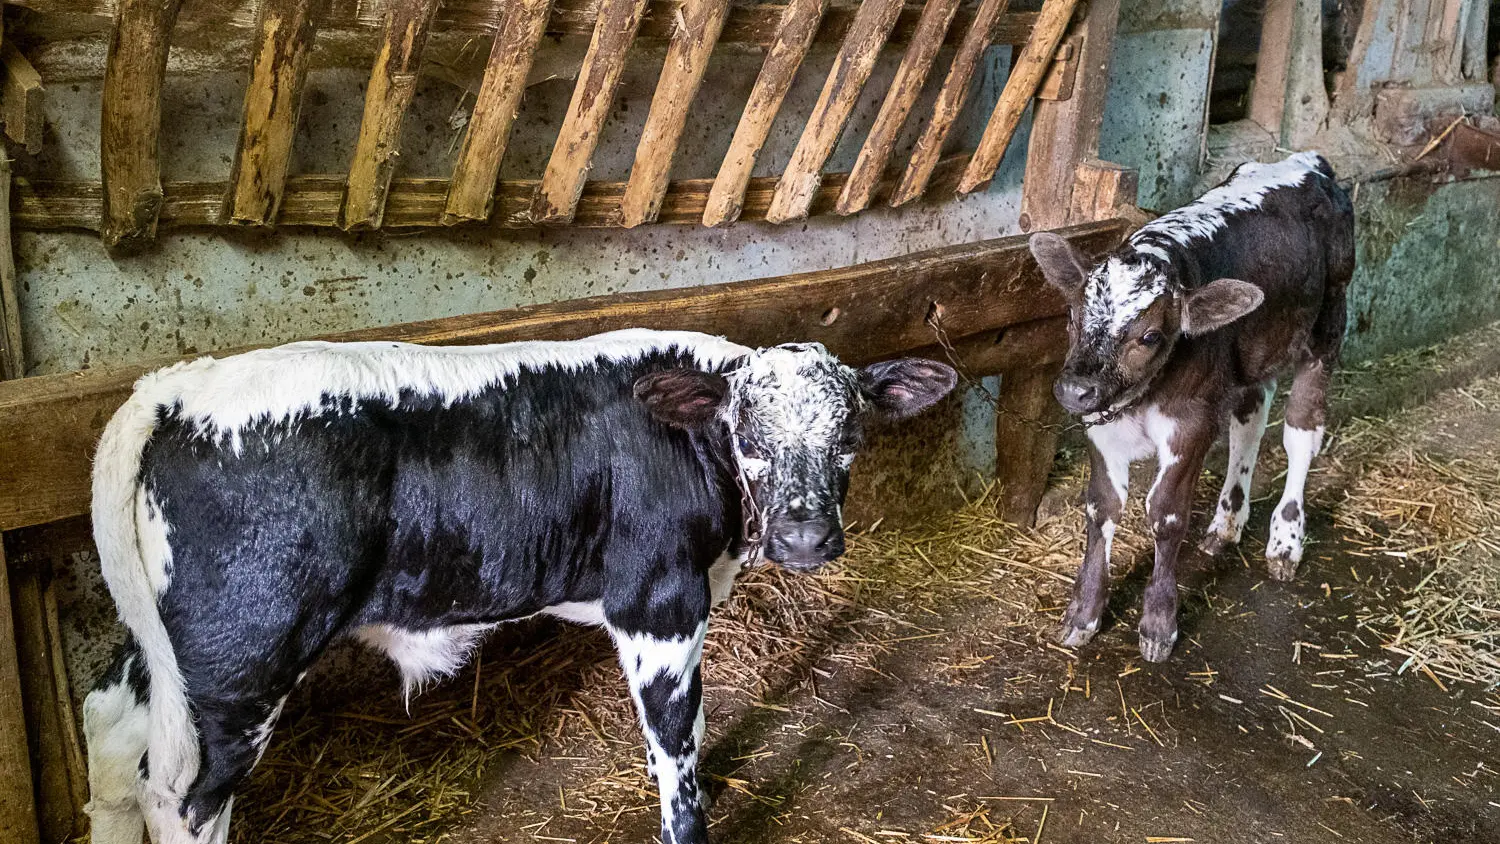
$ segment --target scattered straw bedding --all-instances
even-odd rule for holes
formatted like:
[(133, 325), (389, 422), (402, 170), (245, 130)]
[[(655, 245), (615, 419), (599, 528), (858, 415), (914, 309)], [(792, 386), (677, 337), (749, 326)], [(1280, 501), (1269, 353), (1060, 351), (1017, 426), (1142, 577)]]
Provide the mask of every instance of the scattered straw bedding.
[[(479, 784), (520, 755), (584, 758), (593, 781), (569, 782), (547, 812), (603, 818), (657, 810), (653, 783), (646, 777), (633, 710), (603, 633), (547, 623), (508, 631), (460, 676), (413, 699), (408, 714), (395, 688), (373, 691), (350, 706), (290, 712), (252, 782), (237, 799), (234, 842), (441, 842), (477, 808)], [(712, 621), (703, 664), (711, 735), (732, 713), (769, 705), (797, 683), (816, 682), (809, 665), (822, 659), (875, 670), (875, 658), (967, 598), (992, 606), (995, 622), (1038, 638), (1049, 635), (1069, 589), (1082, 545), (1081, 466), (1060, 481), (1062, 511), (1034, 530), (1020, 531), (995, 519), (991, 495), (917, 529), (851, 529), (848, 553), (830, 572), (792, 577), (772, 568), (750, 571)], [(1408, 434), (1446, 411), (1439, 404), (1386, 419), (1354, 419), (1336, 430), (1314, 486), (1313, 510), (1332, 511), (1338, 528), (1362, 555), (1400, 555), (1431, 567), (1420, 584), (1372, 606), (1359, 621), (1414, 666), (1453, 681), (1500, 682), (1500, 459), (1493, 451), (1442, 458)], [(1012, 842), (1023, 839), (1002, 817), (990, 818), (988, 808), (955, 806), (948, 821), (928, 833), (935, 841)], [(1136, 502), (1116, 544), (1116, 560), (1150, 561), (1149, 545)], [(1476, 384), (1454, 399), (1500, 412), (1500, 379)], [(525, 812), (506, 821), (518, 838), (544, 840), (546, 814)], [(1246, 554), (1259, 554), (1261, 538), (1247, 535)], [(1199, 499), (1210, 500), (1217, 483), (1204, 479)], [(748, 784), (730, 778), (723, 785), (749, 794)]]

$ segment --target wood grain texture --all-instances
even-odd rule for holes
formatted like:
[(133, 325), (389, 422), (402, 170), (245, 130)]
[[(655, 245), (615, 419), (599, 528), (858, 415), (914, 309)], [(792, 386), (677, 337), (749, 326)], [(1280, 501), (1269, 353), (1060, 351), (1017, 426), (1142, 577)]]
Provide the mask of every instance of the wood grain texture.
[(120, 0), (118, 15), (110, 37), (104, 73), (101, 103), (100, 158), (104, 197), (101, 230), (104, 243), (109, 247), (135, 245), (154, 238), (162, 197), (159, 152), (161, 113), (161, 93), (171, 35), (183, 0)]
[(1045, 0), (1032, 36), (1012, 66), (1011, 73), (994, 108), (974, 155), (959, 184), (958, 193), (967, 194), (988, 185), (996, 171), (1025, 110), (1039, 87), (1070, 21), (1078, 0)]
[(8, 380), (25, 376), (25, 353), (20, 314), (19, 294), (13, 248), (10, 203), (12, 184), (11, 162), (5, 149), (0, 144), (0, 380)]
[(1001, 489), (999, 508), (1001, 518), (1023, 526), (1030, 526), (1034, 521), (1056, 453), (1059, 435), (1066, 418), (1053, 395), (1053, 383), (1061, 369), (1061, 361), (1004, 373), (1002, 377), (996, 418), (997, 466), (997, 481)]
[(391, 179), (395, 173), (404, 119), (418, 83), (418, 74), (432, 19), (440, 0), (403, 0), (390, 3), (387, 11), (383, 42), (375, 61), (367, 87), (364, 112), (348, 179), (348, 186), (343, 213), (344, 229), (380, 228)]
[(928, 0), (917, 28), (868, 134), (835, 209), (840, 216), (855, 213), (869, 206), (876, 186), (883, 176), (895, 145), (923, 87), (959, 4), (959, 0)]
[(41, 77), (32, 65), (9, 40), (0, 45), (0, 62), (4, 68), (3, 86), (0, 86), (0, 112), (3, 116), (6, 137), (25, 148), (27, 153), (34, 155), (42, 151), (45, 109), (45, 91)]
[[(629, 326), (706, 331), (756, 346), (796, 339), (821, 341), (847, 361), (860, 363), (931, 345), (936, 339), (926, 320), (932, 302), (942, 303), (949, 315), (944, 326), (951, 339), (1064, 314), (1066, 304), (1048, 288), (1031, 258), (1024, 237), (1011, 237), (927, 251), (846, 268), (706, 287), (616, 295), (346, 333), (328, 340), (394, 340), (440, 344), (494, 343), (525, 339), (566, 339)], [(0, 382), (0, 531), (20, 528), (84, 514), (88, 509), (90, 456), (104, 424), (125, 399), (135, 378), (166, 360), (139, 366)], [(1099, 253), (1117, 245), (1125, 227), (1112, 221), (1064, 229), (1061, 233), (1087, 253)], [(823, 316), (835, 306), (842, 314), (828, 326)]]
[(890, 199), (891, 206), (900, 206), (919, 198), (929, 187), (943, 148), (971, 90), (974, 78), (985, 51), (992, 42), (990, 33), (994, 24), (1004, 13), (1009, 0), (982, 0), (954, 56), (927, 123), (915, 144), (901, 181)]
[(0, 840), (22, 844), (38, 844), (39, 833), (17, 647), (11, 601), (11, 592), (3, 544), (0, 542)]
[(803, 60), (812, 44), (829, 4), (829, 0), (790, 0), (781, 19), (773, 42), (762, 65), (713, 184), (702, 222), (711, 227), (733, 222), (740, 217), (745, 194), (756, 161)]
[(484, 77), (466, 128), (445, 206), (443, 222), (448, 225), (489, 218), (496, 186), (513, 123), (519, 111), (527, 77), (530, 73), (551, 6), (551, 0), (516, 0), (508, 7), (494, 38)]
[(667, 189), (671, 166), (694, 100), (728, 12), (729, 0), (689, 0), (684, 5), (681, 23), (670, 44), (642, 133), (621, 206), (622, 226), (631, 227), (655, 221)]
[(531, 219), (538, 223), (566, 223), (572, 220), (583, 189), (593, 153), (597, 146), (631, 45), (648, 0), (601, 0), (597, 23), (574, 89), (567, 113), (532, 206)]
[(901, 8), (901, 0), (864, 0), (838, 53), (817, 101), (779, 182), (766, 218), (770, 222), (779, 223), (807, 217), (821, 178), (822, 168), (833, 151), (884, 46)]
[(1071, 223), (1112, 218), (1120, 215), (1125, 209), (1134, 208), (1137, 202), (1139, 175), (1137, 170), (1108, 162), (1095, 159), (1080, 162), (1075, 172), (1074, 186), (1071, 191), (1071, 208), (1068, 218)]
[(263, 0), (252, 59), (251, 77), (246, 94), (240, 138), (230, 180), (229, 221), (235, 224), (265, 226), (274, 224), (281, 203), (300, 111), (308, 63), (315, 33), (314, 16), (326, 0)]

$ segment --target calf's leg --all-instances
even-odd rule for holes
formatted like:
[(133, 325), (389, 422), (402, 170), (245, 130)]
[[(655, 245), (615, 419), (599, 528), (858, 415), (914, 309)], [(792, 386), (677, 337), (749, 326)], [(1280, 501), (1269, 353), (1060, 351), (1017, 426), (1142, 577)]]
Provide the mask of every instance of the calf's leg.
[(1065, 647), (1078, 647), (1088, 642), (1098, 631), (1109, 593), (1109, 569), (1112, 543), (1128, 489), (1129, 458), (1117, 450), (1105, 451), (1091, 440), (1090, 447), (1091, 470), (1085, 505), (1086, 521), (1086, 546), (1083, 564), (1075, 581), (1074, 594), (1066, 611), (1057, 641)]
[(1326, 418), (1326, 399), (1331, 363), (1321, 358), (1315, 358), (1298, 366), (1288, 401), (1283, 437), (1288, 463), (1284, 492), (1273, 514), (1266, 552), (1269, 575), (1284, 582), (1293, 579), (1302, 558), (1305, 533), (1305, 485), (1312, 459), (1321, 448)]
[(1194, 485), (1201, 472), (1206, 451), (1214, 438), (1212, 431), (1195, 431), (1179, 429), (1169, 442), (1161, 444), (1158, 456), (1159, 470), (1147, 501), (1147, 518), (1154, 532), (1155, 554), (1153, 570), (1145, 592), (1139, 632), (1139, 647), (1144, 660), (1161, 663), (1169, 657), (1178, 635), (1177, 621), (1178, 599), (1175, 571), (1180, 549), (1187, 534)]
[(1228, 443), (1229, 454), (1224, 483), (1218, 499), (1213, 520), (1200, 546), (1207, 555), (1216, 556), (1227, 547), (1238, 543), (1250, 513), (1250, 491), (1261, 442), (1265, 431), (1270, 405), (1276, 389), (1276, 382), (1272, 380), (1265, 384), (1248, 388), (1230, 416)]
[(142, 844), (145, 820), (141, 807), (142, 763), (147, 750), (149, 681), (141, 653), (133, 638), (127, 637), (111, 665), (87, 697), (83, 707), (83, 727), (87, 746), (90, 799), (84, 810), (90, 817), (91, 839), (94, 844)]

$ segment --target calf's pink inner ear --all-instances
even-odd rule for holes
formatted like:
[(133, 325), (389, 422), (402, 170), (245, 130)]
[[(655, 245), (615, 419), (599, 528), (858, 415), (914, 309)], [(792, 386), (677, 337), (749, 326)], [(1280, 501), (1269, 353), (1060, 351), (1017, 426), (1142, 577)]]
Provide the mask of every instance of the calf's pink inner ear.
[(1263, 291), (1251, 283), (1235, 279), (1223, 278), (1212, 282), (1188, 294), (1184, 301), (1182, 316), (1182, 331), (1189, 335), (1202, 335), (1227, 325), (1254, 311), (1265, 300)]
[(1072, 296), (1080, 290), (1087, 274), (1086, 261), (1081, 253), (1063, 237), (1050, 232), (1038, 232), (1028, 240), (1030, 250), (1047, 280), (1051, 285), (1066, 295)]
[(645, 404), (649, 412), (659, 420), (681, 428), (701, 427), (714, 417), (728, 392), (728, 381), (718, 374), (686, 369), (672, 369), (643, 376), (636, 381), (633, 392), (636, 398)]
[(900, 359), (868, 365), (859, 371), (859, 379), (862, 391), (882, 418), (893, 421), (908, 418), (930, 407), (948, 394), (957, 383), (957, 374), (951, 367), (937, 362), (920, 359)]

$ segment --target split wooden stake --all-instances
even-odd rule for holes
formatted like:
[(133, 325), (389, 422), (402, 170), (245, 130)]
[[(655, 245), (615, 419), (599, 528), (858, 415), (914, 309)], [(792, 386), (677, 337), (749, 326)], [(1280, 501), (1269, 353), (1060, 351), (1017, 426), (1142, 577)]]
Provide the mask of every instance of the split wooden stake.
[(923, 87), (959, 4), (959, 0), (927, 0), (915, 32), (835, 208), (835, 212), (841, 215), (856, 213), (868, 207), (904, 125)]
[(348, 178), (348, 189), (343, 210), (344, 229), (377, 228), (381, 225), (390, 184), (396, 168), (404, 118), (415, 91), (422, 54), (439, 0), (393, 0), (387, 8), (383, 41), (376, 58), (367, 89), (363, 118)]
[(727, 15), (730, 0), (684, 0), (679, 25), (673, 36), (640, 140), (621, 206), (621, 225), (632, 227), (655, 220), (666, 192), (672, 162), (688, 117), (689, 109), (697, 92)]
[(513, 123), (518, 113), (525, 87), (552, 5), (552, 0), (511, 0), (504, 5), (504, 13), (495, 35), (486, 71), (465, 134), (447, 197), (442, 221), (446, 225), (472, 220), (485, 220), (490, 216), (497, 181)]
[(900, 206), (920, 197), (928, 187), (948, 135), (956, 121), (969, 94), (973, 80), (984, 52), (991, 42), (991, 34), (996, 22), (1007, 8), (1008, 0), (981, 0), (973, 21), (963, 38), (934, 104), (931, 116), (913, 149), (912, 155), (901, 181), (892, 195), (889, 205)]
[(739, 218), (745, 194), (755, 163), (799, 67), (812, 43), (830, 0), (791, 0), (783, 13), (775, 38), (756, 80), (729, 147), (712, 186), (703, 218), (704, 225), (715, 226), (732, 222)]
[(822, 168), (831, 154), (902, 8), (902, 0), (864, 0), (856, 14), (802, 135), (779, 182), (767, 215), (767, 221), (778, 223), (806, 217), (820, 181)]
[(1031, 37), (1014, 64), (1009, 78), (995, 107), (976, 151), (959, 183), (958, 193), (967, 194), (987, 185), (993, 178), (1027, 105), (1038, 89), (1070, 21), (1078, 0), (1045, 0)]
[(577, 80), (566, 116), (530, 211), (532, 221), (538, 223), (566, 223), (571, 221), (585, 182), (591, 159), (609, 111), (625, 62), (648, 0), (603, 0), (591, 41)]
[(230, 223), (265, 226), (274, 224), (284, 190), (300, 110), (308, 62), (315, 34), (314, 20), (327, 0), (263, 0), (259, 13), (257, 31), (252, 56), (252, 73), (245, 100), (239, 145), (231, 174)]
[(26, 149), (27, 153), (33, 155), (41, 153), (44, 127), (44, 89), (41, 77), (28, 60), (8, 40), (0, 46), (0, 63), (3, 63), (5, 76), (0, 94), (0, 108), (3, 112), (6, 136)]

